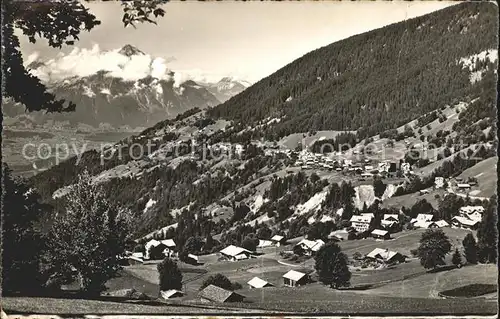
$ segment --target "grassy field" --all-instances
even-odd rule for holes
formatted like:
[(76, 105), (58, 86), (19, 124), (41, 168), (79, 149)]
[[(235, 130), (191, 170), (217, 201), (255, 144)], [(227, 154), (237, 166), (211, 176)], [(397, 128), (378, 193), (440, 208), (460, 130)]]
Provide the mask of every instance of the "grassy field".
[[(180, 268), (183, 273), (185, 296), (166, 302), (117, 302), (113, 300), (97, 300), (41, 298), (5, 298), (3, 304), (7, 312), (68, 313), (164, 313), (224, 313), (230, 309), (241, 313), (251, 309), (256, 312), (277, 311), (284, 313), (303, 312), (346, 314), (353, 313), (366, 313), (396, 314), (415, 313), (428, 314), (432, 313), (449, 314), (491, 314), (496, 312), (496, 294), (489, 294), (488, 298), (461, 300), (440, 298), (439, 292), (471, 284), (484, 284), (496, 282), (498, 272), (495, 265), (476, 265), (433, 273), (429, 273), (422, 267), (417, 259), (410, 258), (408, 262), (384, 269), (352, 271), (351, 286), (371, 285), (365, 290), (333, 290), (317, 282), (296, 288), (283, 287), (282, 275), (291, 269), (300, 270), (306, 269), (312, 271), (314, 267), (314, 259), (310, 259), (300, 265), (280, 258), (275, 248), (264, 249), (262, 255), (257, 258), (235, 262), (219, 262), (216, 255), (201, 256), (202, 266), (193, 266), (180, 263)], [(109, 281), (107, 285), (110, 290), (133, 288), (154, 298), (158, 297), (158, 276), (155, 262), (142, 265), (126, 266), (119, 276)], [(246, 296), (245, 303), (223, 304), (201, 304), (198, 294), (200, 286), (208, 276), (217, 273), (222, 273), (232, 281), (240, 283), (243, 287), (236, 292)], [(410, 256), (410, 250), (416, 248), (423, 230), (415, 230), (394, 234), (394, 240), (378, 241), (371, 239), (344, 241), (340, 242), (343, 251), (351, 257), (356, 251), (364, 255), (377, 247), (398, 251)], [(254, 275), (272, 283), (275, 287), (260, 289), (250, 289), (246, 284)], [(455, 246), (463, 239), (467, 231), (461, 229), (443, 228)], [(278, 248), (282, 250), (291, 249), (290, 245)], [(446, 262), (450, 264), (450, 255)]]
[(497, 166), (498, 157), (493, 157), (482, 161), (475, 165), (467, 169), (458, 176), (466, 180), (470, 177), (476, 177), (478, 181), (478, 188), (479, 192), (475, 192), (471, 195), (483, 197), (490, 197), (494, 194), (496, 194), (497, 183), (496, 164)]

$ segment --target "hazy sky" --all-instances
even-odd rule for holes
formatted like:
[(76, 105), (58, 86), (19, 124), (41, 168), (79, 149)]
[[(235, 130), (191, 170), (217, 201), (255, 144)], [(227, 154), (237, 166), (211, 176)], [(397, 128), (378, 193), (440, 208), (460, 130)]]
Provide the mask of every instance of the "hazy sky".
[[(332, 2), (328, 1), (320, 2), (305, 1), (295, 2), (172, 2), (164, 6), (167, 14), (155, 25), (142, 24), (136, 30), (132, 27), (124, 28), (121, 19), (122, 12), (119, 2), (107, 2), (85, 3), (102, 23), (90, 32), (81, 34), (80, 41), (76, 42), (77, 47), (90, 49), (95, 44), (99, 45), (100, 50), (110, 50), (119, 48), (128, 43), (155, 57), (167, 58), (167, 67), (175, 71), (193, 72), (217, 76), (233, 75), (238, 76), (253, 82), (268, 75), (310, 51), (347, 37), (444, 8), (457, 3), (430, 1), (402, 2), (397, 1), (383, 2)], [(25, 58), (37, 51), (42, 59), (53, 58), (61, 51), (49, 48), (42, 41), (32, 45), (22, 36), (21, 44)], [(67, 47), (62, 50), (67, 54), (74, 47)]]

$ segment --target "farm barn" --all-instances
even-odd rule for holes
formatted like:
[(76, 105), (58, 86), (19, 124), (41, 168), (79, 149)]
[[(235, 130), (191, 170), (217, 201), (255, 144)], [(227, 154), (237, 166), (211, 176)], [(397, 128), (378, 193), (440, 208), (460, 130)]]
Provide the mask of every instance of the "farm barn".
[(255, 277), (246, 283), (248, 284), (250, 289), (270, 287), (275, 286), (270, 283), (266, 281), (259, 278), (259, 277)]
[(284, 283), (285, 286), (294, 287), (301, 286), (307, 284), (309, 280), (309, 276), (307, 274), (299, 272), (294, 270), (290, 270), (290, 271), (283, 275)]
[(239, 294), (219, 287), (214, 285), (209, 285), (201, 291), (199, 295), (203, 301), (224, 303), (225, 302), (238, 302), (242, 301), (245, 297)]

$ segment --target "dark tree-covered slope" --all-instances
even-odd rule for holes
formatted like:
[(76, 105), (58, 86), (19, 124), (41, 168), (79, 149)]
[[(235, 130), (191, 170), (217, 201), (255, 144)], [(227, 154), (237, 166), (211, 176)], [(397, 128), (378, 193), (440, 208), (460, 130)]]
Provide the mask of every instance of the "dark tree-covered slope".
[(485, 94), (493, 95), (487, 100), (494, 101), (494, 79), (470, 84), (470, 70), (460, 65), (459, 60), (486, 50), (497, 48), (497, 5), (485, 2), (459, 4), (433, 13), (348, 38), (311, 52), (307, 54), (260, 81), (243, 92), (211, 110), (211, 116), (226, 118), (249, 125), (270, 116), (282, 118), (281, 122), (271, 128), (268, 136), (282, 136), (295, 132), (304, 132), (312, 130), (358, 130), (361, 137), (372, 135), (400, 125), (441, 106)]

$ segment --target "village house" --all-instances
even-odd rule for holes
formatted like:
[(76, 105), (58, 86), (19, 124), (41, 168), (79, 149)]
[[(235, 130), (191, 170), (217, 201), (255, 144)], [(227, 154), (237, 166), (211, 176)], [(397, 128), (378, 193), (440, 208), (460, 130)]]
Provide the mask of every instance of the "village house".
[(285, 286), (291, 287), (295, 287), (304, 285), (308, 283), (309, 281), (309, 277), (307, 274), (293, 270), (290, 270), (290, 271), (283, 275), (284, 283)]
[(259, 278), (259, 277), (255, 277), (246, 283), (248, 284), (250, 289), (261, 288), (270, 287), (274, 286), (274, 285), (266, 281)]
[(386, 230), (385, 230), (376, 229), (372, 231), (371, 234), (372, 237), (378, 239), (383, 239), (385, 240), (390, 239), (390, 235), (388, 231)]
[(464, 192), (470, 190), (471, 186), (470, 184), (466, 183), (458, 183), (457, 186), (458, 190)]
[(172, 290), (160, 291), (160, 294), (162, 298), (167, 300), (172, 298), (181, 297), (185, 294), (182, 291), (174, 289), (170, 289)]
[(416, 218), (414, 218), (409, 222), (416, 228), (427, 228), (434, 217), (432, 214), (418, 214)]
[(401, 164), (401, 171), (405, 174), (409, 174), (411, 172), (411, 168), (410, 164), (405, 162)]
[(390, 230), (397, 226), (399, 223), (399, 215), (397, 214), (384, 214), (383, 220), (381, 220), (381, 226), (386, 230)]
[(301, 247), (304, 251), (306, 255), (312, 255), (318, 251), (325, 243), (323, 240), (319, 239), (315, 240), (315, 241), (304, 239), (295, 245)]
[(351, 224), (352, 227), (358, 232), (364, 232), (368, 230), (372, 221), (372, 217), (371, 216), (363, 215), (353, 215), (350, 220)]
[(456, 216), (452, 218), (451, 222), (454, 227), (462, 228), (465, 229), (474, 230), (478, 228), (480, 221), (476, 220), (472, 220), (466, 217), (458, 216)]
[(254, 254), (252, 252), (244, 248), (232, 245), (229, 246), (220, 251), (221, 256), (225, 259), (231, 261), (235, 261), (247, 259), (251, 258)]
[(279, 247), (285, 243), (286, 241), (284, 237), (285, 236), (278, 235), (274, 235), (271, 239), (271, 240), (276, 247)]
[(160, 254), (165, 256), (166, 257), (172, 257), (175, 253), (175, 243), (172, 239), (162, 240), (158, 241), (160, 240), (150, 239), (145, 245), (145, 252), (144, 259), (150, 259), (154, 256), (151, 255), (159, 256)]
[(202, 290), (199, 294), (202, 300), (206, 302), (218, 302), (222, 303), (227, 302), (242, 302), (245, 297), (242, 295), (235, 292), (224, 289), (214, 285), (209, 285)]
[(464, 206), (459, 209), (459, 212), (460, 216), (468, 218), (468, 219), (480, 221), (482, 220), (482, 216), (485, 210), (483, 206)]
[(435, 180), (434, 185), (436, 189), (443, 188), (444, 186), (444, 178), (442, 177), (435, 177)]
[(188, 257), (188, 258), (191, 262), (191, 263), (196, 265), (199, 264), (199, 257), (196, 255), (190, 253), (187, 257)]
[(259, 239), (259, 244), (258, 242), (257, 248), (263, 249), (261, 248), (271, 247), (273, 246), (273, 242), (269, 240), (263, 240)]
[(164, 245), (165, 245), (165, 248), (163, 252), (167, 257), (172, 257), (175, 253), (176, 244), (175, 243), (173, 239), (165, 239), (167, 240), (163, 240), (159, 241)]
[(381, 261), (387, 264), (397, 263), (401, 263), (405, 261), (406, 257), (400, 253), (399, 252), (391, 251), (387, 249), (375, 248), (375, 249), (365, 256), (369, 259)]

